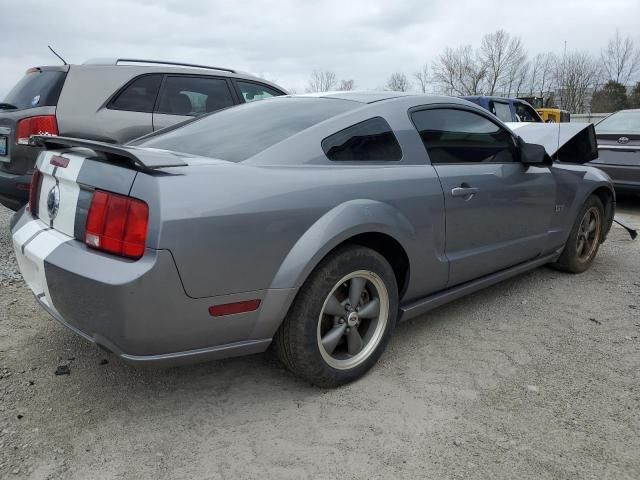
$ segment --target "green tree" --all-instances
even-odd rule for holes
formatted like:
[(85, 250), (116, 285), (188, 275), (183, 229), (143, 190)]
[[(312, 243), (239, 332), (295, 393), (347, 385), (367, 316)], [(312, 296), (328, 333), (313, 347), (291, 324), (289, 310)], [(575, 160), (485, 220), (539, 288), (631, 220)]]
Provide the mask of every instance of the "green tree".
[(626, 87), (623, 85), (613, 80), (610, 80), (599, 90), (593, 93), (591, 105), (591, 111), (595, 113), (614, 112), (623, 109), (628, 108), (629, 100), (626, 94)]
[(637, 82), (630, 95), (629, 96), (629, 107), (632, 108), (640, 108), (640, 82)]

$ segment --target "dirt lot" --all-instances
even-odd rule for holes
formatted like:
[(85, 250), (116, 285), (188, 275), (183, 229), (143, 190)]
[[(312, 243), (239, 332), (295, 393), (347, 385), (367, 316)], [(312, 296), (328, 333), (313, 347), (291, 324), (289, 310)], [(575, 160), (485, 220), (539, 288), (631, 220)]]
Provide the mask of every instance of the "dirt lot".
[[(380, 363), (363, 380), (332, 392), (314, 388), (292, 377), (267, 355), (164, 370), (133, 368), (78, 338), (42, 313), (17, 274), (7, 233), (9, 213), (0, 206), (0, 478), (155, 478), (241, 479), (246, 478), (448, 478), (563, 479), (640, 478), (640, 241), (632, 242), (620, 228), (614, 228), (591, 270), (577, 277), (544, 268), (503, 283), (400, 326)], [(640, 199), (623, 202), (623, 214), (640, 226)], [(69, 365), (70, 375), (55, 376), (58, 365)]]

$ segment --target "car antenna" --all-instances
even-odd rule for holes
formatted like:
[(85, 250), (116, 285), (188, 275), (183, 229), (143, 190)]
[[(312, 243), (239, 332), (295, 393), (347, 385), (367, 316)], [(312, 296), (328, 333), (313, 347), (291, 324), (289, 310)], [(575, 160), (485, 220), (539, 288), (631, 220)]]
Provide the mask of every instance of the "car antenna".
[(57, 57), (62, 61), (64, 65), (68, 65), (68, 63), (49, 45), (48, 44), (48, 49)]

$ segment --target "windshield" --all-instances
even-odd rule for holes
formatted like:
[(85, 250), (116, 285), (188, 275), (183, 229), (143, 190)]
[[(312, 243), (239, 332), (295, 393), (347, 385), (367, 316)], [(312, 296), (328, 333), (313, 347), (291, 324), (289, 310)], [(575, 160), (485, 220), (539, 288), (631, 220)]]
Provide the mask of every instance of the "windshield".
[(67, 72), (51, 70), (42, 70), (36, 69), (26, 74), (13, 88), (2, 102), (18, 109), (25, 109), (46, 106), (56, 106)]
[(633, 134), (640, 134), (640, 110), (636, 110), (634, 111), (620, 111), (606, 118), (597, 124), (595, 128), (597, 133)]
[(316, 98), (279, 97), (230, 108), (199, 118), (180, 127), (130, 143), (134, 145), (162, 149), (236, 162), (243, 161), (268, 148), (316, 124), (362, 105), (356, 102), (344, 100)]

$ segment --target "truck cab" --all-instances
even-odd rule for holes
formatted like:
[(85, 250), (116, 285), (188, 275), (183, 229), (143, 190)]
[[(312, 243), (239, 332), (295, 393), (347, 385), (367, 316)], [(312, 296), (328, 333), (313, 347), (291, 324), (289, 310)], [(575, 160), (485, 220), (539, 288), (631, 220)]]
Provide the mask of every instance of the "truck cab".
[(476, 104), (489, 111), (504, 122), (543, 122), (542, 118), (530, 104), (522, 100), (502, 97), (486, 96), (462, 96), (462, 98)]

